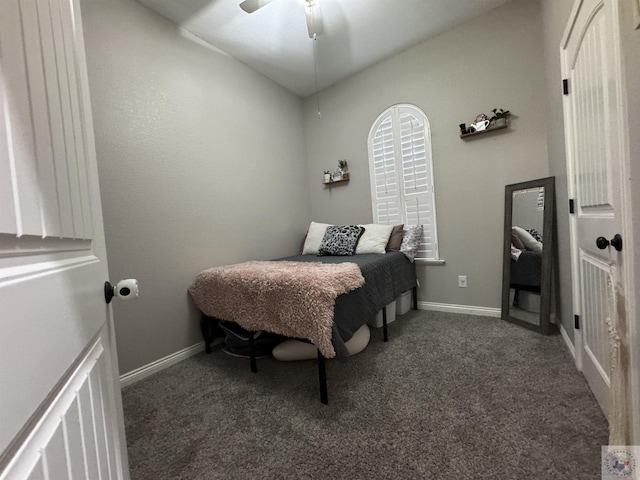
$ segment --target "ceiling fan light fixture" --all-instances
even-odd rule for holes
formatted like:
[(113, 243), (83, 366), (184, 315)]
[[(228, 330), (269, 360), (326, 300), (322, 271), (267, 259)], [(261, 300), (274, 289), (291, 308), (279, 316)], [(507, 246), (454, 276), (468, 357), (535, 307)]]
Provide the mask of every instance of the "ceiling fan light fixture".
[(252, 13), (263, 7), (273, 0), (246, 0), (239, 4), (240, 8), (248, 13)]
[(306, 20), (308, 31), (309, 38), (313, 38), (322, 34), (323, 30), (322, 13), (321, 14), (320, 4), (318, 0), (305, 0), (305, 12)]
[[(298, 0), (304, 7), (309, 38), (313, 38), (323, 33), (323, 26), (319, 0)], [(269, 4), (273, 0), (244, 0), (239, 5), (244, 12), (252, 13)]]

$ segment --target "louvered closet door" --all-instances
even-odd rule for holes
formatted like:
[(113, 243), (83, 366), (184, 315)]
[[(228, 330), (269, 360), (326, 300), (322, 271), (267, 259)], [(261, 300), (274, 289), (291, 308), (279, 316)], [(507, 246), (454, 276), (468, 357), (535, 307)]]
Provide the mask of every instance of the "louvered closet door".
[(565, 99), (565, 114), (567, 129), (567, 153), (572, 172), (576, 208), (575, 227), (576, 249), (574, 270), (579, 276), (579, 303), (576, 308), (581, 317), (582, 347), (582, 369), (605, 414), (609, 414), (611, 361), (609, 324), (615, 313), (615, 285), (621, 281), (620, 270), (623, 266), (624, 252), (617, 252), (612, 246), (602, 250), (596, 248), (596, 240), (599, 235), (611, 240), (621, 229), (620, 215), (621, 211), (621, 160), (623, 152), (620, 85), (619, 52), (617, 42), (617, 15), (613, 1), (586, 0), (581, 3), (571, 31), (563, 48), (563, 71), (569, 82), (569, 94)]
[(105, 303), (103, 286), (108, 277), (80, 10), (78, 0), (0, 0), (0, 475), (0, 480), (41, 479), (128, 479), (122, 412), (110, 308)]

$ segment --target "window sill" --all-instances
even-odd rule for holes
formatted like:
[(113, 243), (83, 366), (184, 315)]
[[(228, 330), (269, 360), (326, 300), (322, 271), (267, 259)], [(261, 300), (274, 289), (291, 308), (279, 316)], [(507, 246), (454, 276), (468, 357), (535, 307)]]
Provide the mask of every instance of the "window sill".
[(447, 262), (446, 261), (445, 259), (432, 260), (433, 259), (415, 259), (415, 263), (417, 264), (424, 265), (443, 265)]

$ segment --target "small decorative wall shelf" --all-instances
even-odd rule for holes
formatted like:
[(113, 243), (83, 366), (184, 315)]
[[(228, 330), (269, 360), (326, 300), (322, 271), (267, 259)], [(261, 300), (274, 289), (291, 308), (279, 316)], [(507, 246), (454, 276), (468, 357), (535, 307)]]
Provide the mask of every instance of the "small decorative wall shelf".
[(327, 182), (323, 182), (322, 181), (323, 185), (331, 187), (332, 186), (336, 184), (346, 183), (350, 180), (347, 176), (347, 178), (343, 178), (339, 180), (335, 180)]
[(507, 128), (508, 124), (508, 119), (513, 116), (509, 110), (495, 108), (491, 110), (493, 116), (489, 117), (483, 113), (478, 114), (468, 128), (464, 123), (460, 124), (460, 138), (465, 138), (485, 134), (490, 132)]
[(330, 186), (335, 183), (349, 182), (349, 173), (347, 170), (348, 164), (347, 160), (342, 159), (338, 161), (338, 168), (331, 172), (328, 170), (324, 170), (324, 179), (322, 183)]
[(480, 135), (489, 133), (498, 130), (506, 129), (508, 125), (505, 123), (498, 126), (490, 126), (484, 130), (471, 132), (470, 133), (460, 134), (460, 138), (465, 138)]

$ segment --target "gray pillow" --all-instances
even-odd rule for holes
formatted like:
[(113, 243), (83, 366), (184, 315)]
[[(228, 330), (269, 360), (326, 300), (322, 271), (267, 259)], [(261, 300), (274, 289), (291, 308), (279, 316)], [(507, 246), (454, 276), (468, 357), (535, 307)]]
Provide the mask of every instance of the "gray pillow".
[(326, 256), (330, 255), (337, 256), (349, 256), (354, 254), (359, 240), (365, 229), (356, 225), (344, 225), (340, 226), (331, 226), (326, 228), (325, 234), (321, 242), (317, 256)]
[(403, 238), (403, 231), (404, 225), (400, 224), (393, 227), (392, 232), (386, 247), (386, 252), (394, 251), (398, 251), (400, 250)]
[(405, 225), (403, 230), (404, 234), (400, 250), (412, 262), (414, 261), (418, 248), (423, 236), (423, 225), (409, 226)]

